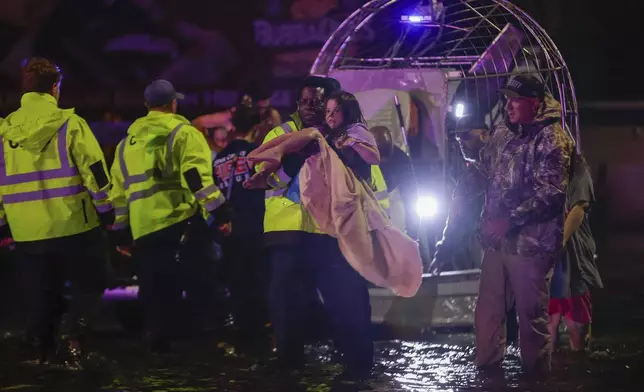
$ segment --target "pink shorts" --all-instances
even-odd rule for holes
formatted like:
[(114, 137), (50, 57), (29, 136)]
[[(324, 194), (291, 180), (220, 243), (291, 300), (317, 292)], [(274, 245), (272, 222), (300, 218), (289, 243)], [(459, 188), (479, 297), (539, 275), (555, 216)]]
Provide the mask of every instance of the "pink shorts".
[(587, 292), (579, 296), (568, 298), (551, 298), (549, 302), (548, 311), (548, 315), (560, 314), (567, 319), (580, 324), (591, 324), (592, 316), (592, 312), (590, 292)]

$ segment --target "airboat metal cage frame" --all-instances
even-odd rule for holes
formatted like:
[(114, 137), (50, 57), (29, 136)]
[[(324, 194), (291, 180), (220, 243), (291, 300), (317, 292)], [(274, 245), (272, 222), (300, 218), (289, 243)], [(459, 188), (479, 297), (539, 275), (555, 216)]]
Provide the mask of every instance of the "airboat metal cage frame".
[[(568, 68), (558, 48), (542, 27), (530, 16), (516, 5), (504, 0), (371, 0), (351, 14), (331, 35), (321, 50), (310, 71), (312, 75), (327, 76), (334, 71), (347, 70), (408, 69), (440, 69), (445, 71), (449, 89), (461, 98), (477, 101), (492, 126), (499, 120), (501, 98), (497, 93), (511, 75), (530, 74), (540, 77), (544, 82), (547, 91), (560, 102), (562, 121), (580, 149), (578, 107), (573, 82)], [(428, 17), (414, 17), (414, 23), (404, 19), (403, 13), (413, 14), (426, 4), (431, 11)], [(372, 43), (364, 43), (365, 25), (376, 35)], [(392, 44), (388, 44), (387, 37), (399, 36)], [(383, 35), (379, 35), (386, 27), (392, 27)]]

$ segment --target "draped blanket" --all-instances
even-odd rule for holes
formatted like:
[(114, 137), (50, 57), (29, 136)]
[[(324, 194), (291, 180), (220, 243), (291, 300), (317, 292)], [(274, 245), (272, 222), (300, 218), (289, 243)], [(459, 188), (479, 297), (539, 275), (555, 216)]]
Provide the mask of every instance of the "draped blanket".
[(264, 182), (268, 176), (279, 169), (282, 155), (311, 148), (310, 142), (319, 145), (319, 151), (309, 156), (299, 173), (299, 179), (302, 205), (314, 220), (321, 231), (337, 239), (341, 250), (349, 264), (366, 279), (376, 285), (390, 289), (397, 295), (404, 297), (411, 297), (415, 295), (422, 281), (422, 263), (418, 244), (404, 233), (394, 226), (380, 206), (369, 186), (359, 181), (350, 169), (346, 167), (321, 134), (316, 129), (307, 129), (283, 135), (274, 139), (255, 150), (247, 157), (251, 164), (262, 163), (261, 168), (255, 176), (255, 183)]

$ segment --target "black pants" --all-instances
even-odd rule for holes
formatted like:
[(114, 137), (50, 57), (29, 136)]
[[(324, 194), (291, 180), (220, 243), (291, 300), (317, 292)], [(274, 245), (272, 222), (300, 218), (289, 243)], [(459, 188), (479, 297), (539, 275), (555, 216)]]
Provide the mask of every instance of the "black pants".
[[(183, 222), (141, 238), (136, 242), (135, 255), (139, 264), (140, 291), (139, 295), (144, 309), (147, 330), (157, 339), (169, 339), (173, 337), (177, 327), (189, 327), (194, 330), (200, 329), (214, 297), (214, 270), (215, 264), (212, 240), (205, 226), (196, 220), (190, 224)], [(185, 290), (189, 313), (189, 320), (179, 319), (179, 310)]]
[[(41, 350), (49, 350), (54, 347), (56, 334), (66, 335), (71, 339), (83, 342), (99, 307), (102, 293), (105, 289), (108, 263), (106, 237), (102, 231), (98, 230), (90, 235), (83, 235), (84, 241), (68, 241), (57, 249), (35, 250), (33, 246), (18, 244), (25, 280), (28, 309), (28, 336), (38, 339)], [(69, 302), (65, 299), (68, 294)]]
[[(371, 311), (367, 283), (348, 263), (341, 253), (336, 240), (330, 237), (321, 235), (311, 237), (303, 243), (293, 247), (274, 247), (270, 249), (271, 277), (269, 293), (269, 306), (274, 328), (278, 354), (285, 362), (298, 366), (303, 358), (303, 329), (302, 322), (307, 316), (309, 300), (305, 290), (319, 290), (323, 299), (324, 308), (330, 323), (335, 345), (342, 352), (344, 365), (349, 372), (363, 373), (369, 371), (373, 364), (373, 339), (371, 331)], [(302, 283), (310, 283), (313, 287), (302, 287)]]
[(265, 325), (269, 320), (267, 306), (267, 300), (269, 276), (268, 262), (264, 256), (262, 241), (262, 234), (235, 237), (224, 240), (222, 245), (223, 257), (224, 280), (230, 292), (231, 308), (235, 325), (239, 330), (239, 338), (250, 341), (262, 338), (265, 331)]

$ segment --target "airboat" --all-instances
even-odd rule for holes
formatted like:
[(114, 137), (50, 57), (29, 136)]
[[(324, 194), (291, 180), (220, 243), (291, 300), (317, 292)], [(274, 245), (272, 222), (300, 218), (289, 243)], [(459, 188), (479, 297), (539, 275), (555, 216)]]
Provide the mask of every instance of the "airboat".
[[(556, 45), (541, 26), (525, 12), (511, 2), (503, 0), (371, 0), (351, 14), (331, 35), (321, 50), (310, 71), (312, 75), (332, 77), (340, 81), (344, 90), (354, 93), (360, 103), (369, 127), (386, 126), (392, 133), (395, 144), (411, 156), (419, 189), (417, 210), (423, 225), (429, 227), (421, 241), (432, 242), (440, 234), (449, 205), (455, 168), (459, 164), (460, 155), (449, 135), (449, 129), (466, 116), (482, 116), (491, 128), (502, 119), (503, 105), (497, 91), (504, 86), (510, 76), (524, 73), (531, 74), (543, 80), (547, 90), (561, 103), (563, 123), (579, 147), (579, 122), (575, 91), (569, 70)], [(398, 298), (387, 289), (370, 288), (373, 322), (394, 326), (427, 329), (446, 327), (472, 327), (480, 271), (475, 260), (471, 268), (454, 270), (434, 276), (425, 273), (419, 293), (412, 299)], [(401, 211), (399, 195), (392, 194), (393, 211)], [(404, 230), (406, 224), (399, 214), (391, 217), (394, 223)]]

